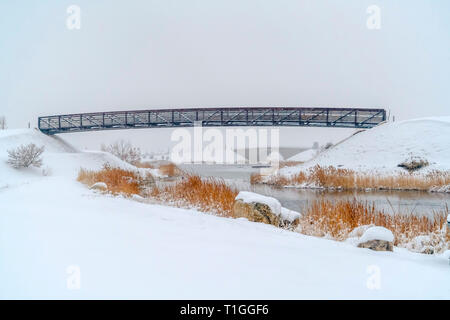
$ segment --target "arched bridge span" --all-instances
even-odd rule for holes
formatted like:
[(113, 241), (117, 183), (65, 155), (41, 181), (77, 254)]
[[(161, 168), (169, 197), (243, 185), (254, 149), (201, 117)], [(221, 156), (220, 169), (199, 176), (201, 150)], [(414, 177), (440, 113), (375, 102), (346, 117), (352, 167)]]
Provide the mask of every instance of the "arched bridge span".
[(157, 128), (190, 127), (197, 125), (208, 127), (246, 126), (281, 126), (355, 128), (371, 128), (386, 120), (386, 111), (382, 109), (348, 108), (266, 107), (225, 107), (221, 108), (199, 108), (143, 110), (103, 112), (57, 115), (38, 117), (38, 127), (45, 134), (54, 134), (70, 132), (79, 132), (101, 130), (144, 128)]

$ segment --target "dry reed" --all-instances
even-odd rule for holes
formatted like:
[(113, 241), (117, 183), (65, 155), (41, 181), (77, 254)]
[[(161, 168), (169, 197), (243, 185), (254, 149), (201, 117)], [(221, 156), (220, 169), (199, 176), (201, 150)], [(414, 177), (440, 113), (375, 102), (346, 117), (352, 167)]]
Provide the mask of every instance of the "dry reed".
[(448, 208), (438, 212), (434, 212), (431, 216), (412, 214), (397, 212), (390, 214), (376, 208), (374, 204), (368, 203), (354, 199), (352, 200), (331, 201), (325, 200), (317, 200), (310, 206), (302, 216), (300, 220), (300, 232), (309, 235), (323, 237), (327, 237), (341, 241), (347, 239), (351, 231), (358, 227), (366, 225), (373, 225), (385, 227), (393, 232), (395, 238), (394, 245), (406, 244), (414, 238), (418, 236), (436, 234), (440, 235), (445, 243), (444, 231), (448, 212)]
[(331, 189), (354, 190), (364, 190), (368, 189), (387, 190), (409, 190), (426, 191), (450, 185), (450, 172), (446, 171), (432, 171), (426, 174), (410, 173), (402, 173), (390, 176), (377, 174), (359, 173), (349, 169), (343, 169), (332, 167), (322, 167), (317, 165), (306, 171), (301, 171), (295, 175), (289, 176), (277, 175), (268, 177), (264, 177), (258, 174), (251, 175), (251, 183), (266, 183), (272, 185), (281, 186), (292, 185), (306, 187), (314, 187)]
[(221, 179), (209, 178), (202, 179), (201, 177), (194, 175), (187, 175), (181, 180), (171, 185), (163, 187), (154, 187), (149, 194), (149, 196), (160, 201), (169, 202), (177, 206), (184, 207), (194, 207), (203, 212), (213, 212), (223, 216), (231, 216), (234, 200), (238, 192), (229, 186)]
[(97, 182), (102, 182), (106, 184), (108, 191), (114, 194), (123, 194), (127, 195), (138, 194), (142, 191), (142, 177), (136, 172), (119, 168), (113, 168), (105, 164), (101, 170), (97, 171), (88, 170), (81, 168), (78, 174), (77, 181), (90, 186)]

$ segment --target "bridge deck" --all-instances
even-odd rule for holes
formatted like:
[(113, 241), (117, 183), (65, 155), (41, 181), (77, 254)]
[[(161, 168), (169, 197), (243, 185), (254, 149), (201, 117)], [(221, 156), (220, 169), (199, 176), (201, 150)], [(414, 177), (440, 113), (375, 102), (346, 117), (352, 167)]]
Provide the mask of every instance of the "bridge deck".
[(71, 132), (136, 128), (157, 128), (180, 127), (191, 127), (198, 124), (206, 127), (233, 126), (298, 126), (321, 127), (354, 128), (371, 128), (386, 120), (386, 111), (382, 109), (342, 108), (268, 107), (229, 107), (227, 108), (203, 108), (144, 110), (89, 113), (58, 115), (39, 117), (38, 124), (39, 128), (43, 133), (52, 134)]

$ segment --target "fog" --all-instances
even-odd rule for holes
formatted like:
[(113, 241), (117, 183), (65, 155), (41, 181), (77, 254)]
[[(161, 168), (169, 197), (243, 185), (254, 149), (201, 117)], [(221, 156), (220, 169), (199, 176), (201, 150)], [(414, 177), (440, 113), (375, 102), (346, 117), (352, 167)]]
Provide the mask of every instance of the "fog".
[[(365, 0), (267, 1), (258, 0), (142, 1), (58, 1), (2, 1), (0, 5), (0, 115), (6, 116), (9, 128), (37, 127), (37, 117), (43, 115), (81, 112), (174, 107), (274, 106), (383, 107), (395, 121), (419, 117), (449, 115), (450, 51), (450, 5), (448, 1)], [(170, 129), (153, 129), (63, 135), (81, 147), (96, 148), (102, 141), (120, 138), (132, 139), (149, 149), (167, 147), (170, 140)], [(280, 144), (310, 146), (314, 142), (338, 141), (354, 131), (345, 129), (326, 129), (295, 128), (282, 130)], [(68, 7), (74, 4), (81, 9), (80, 29), (67, 29)], [(366, 22), (370, 15), (366, 11), (371, 4), (380, 7), (380, 29), (369, 29)]]

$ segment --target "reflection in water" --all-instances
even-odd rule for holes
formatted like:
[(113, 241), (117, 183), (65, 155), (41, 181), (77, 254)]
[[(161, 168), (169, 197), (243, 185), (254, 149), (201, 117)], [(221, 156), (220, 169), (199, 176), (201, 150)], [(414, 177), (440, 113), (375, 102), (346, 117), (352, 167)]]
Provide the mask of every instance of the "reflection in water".
[(249, 180), (252, 173), (258, 172), (258, 170), (247, 165), (234, 165), (230, 166), (222, 165), (180, 165), (183, 170), (203, 176), (208, 176), (222, 178), (239, 190), (251, 191), (277, 198), (284, 206), (290, 209), (302, 212), (312, 202), (319, 199), (332, 200), (342, 200), (355, 199), (375, 203), (376, 207), (383, 210), (387, 213), (398, 212), (408, 214), (410, 213), (420, 215), (424, 214), (431, 215), (435, 212), (445, 210), (446, 206), (450, 207), (450, 195), (442, 193), (434, 193), (410, 191), (373, 191), (365, 192), (343, 191), (329, 191), (305, 189), (286, 188), (282, 188), (265, 185), (250, 185)]

